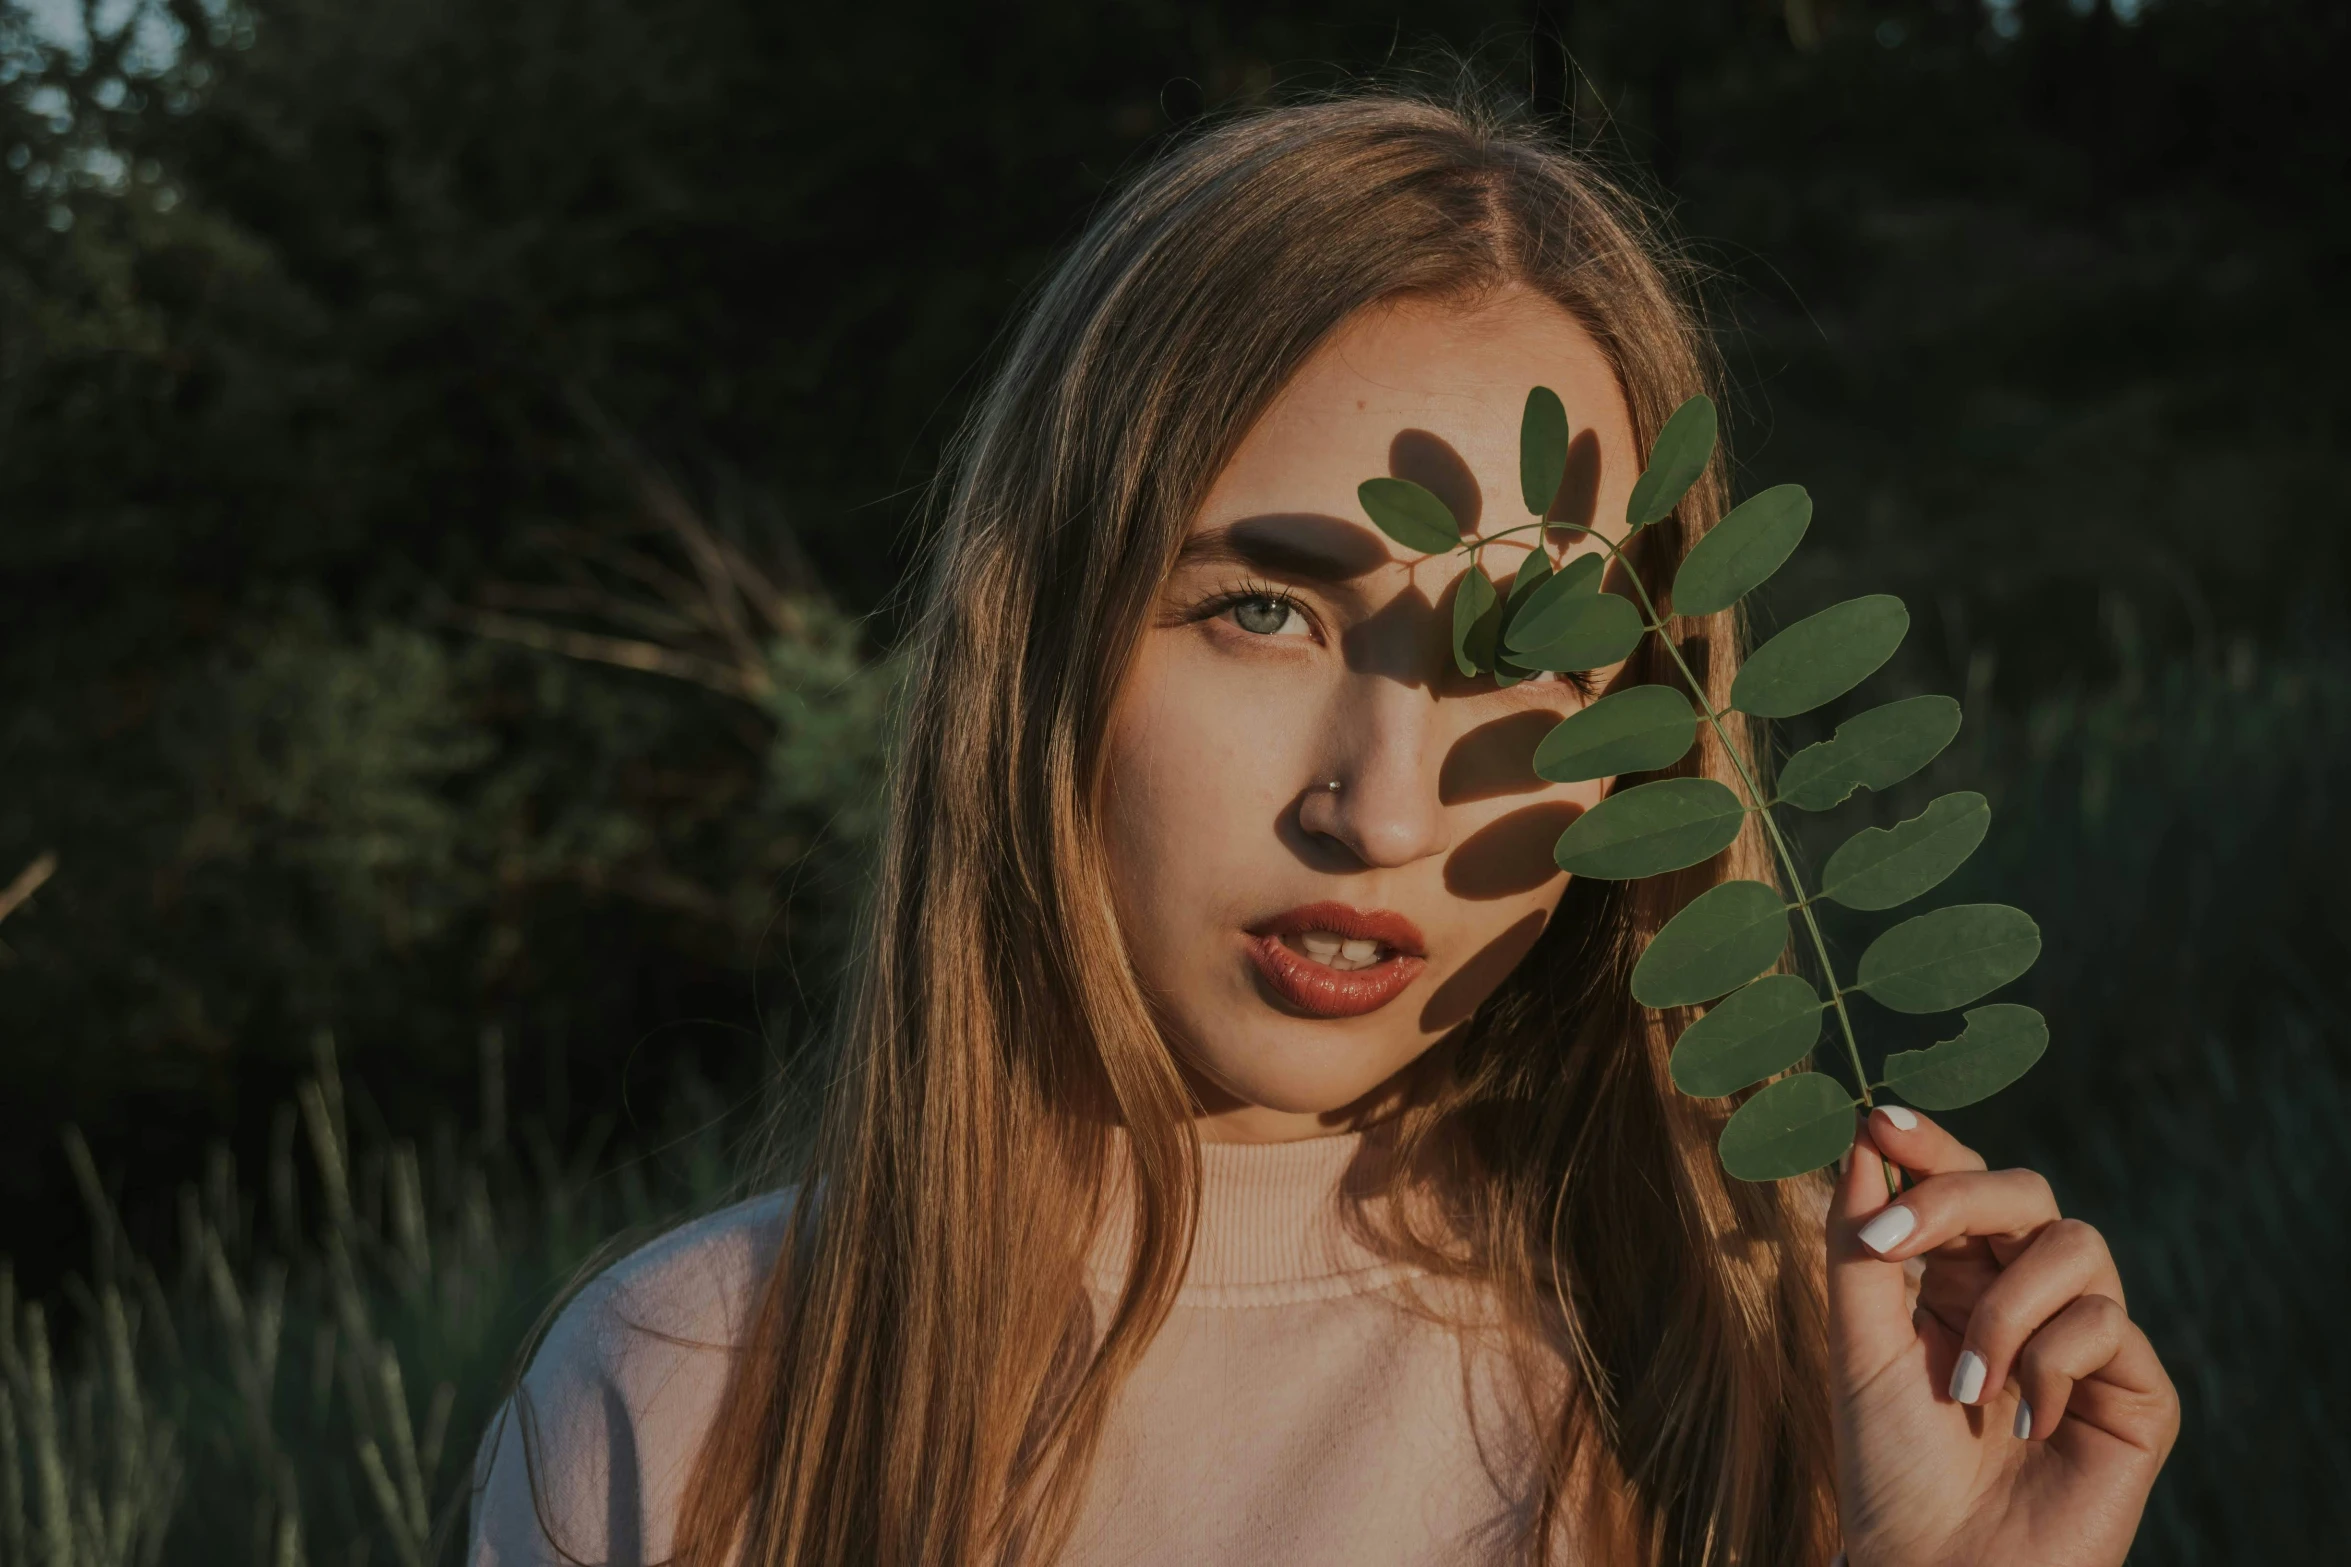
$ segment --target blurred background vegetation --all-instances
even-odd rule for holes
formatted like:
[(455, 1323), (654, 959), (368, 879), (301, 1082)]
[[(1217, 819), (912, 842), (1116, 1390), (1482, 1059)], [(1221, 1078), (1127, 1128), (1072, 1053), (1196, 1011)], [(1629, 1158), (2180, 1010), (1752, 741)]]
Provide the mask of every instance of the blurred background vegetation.
[(2187, 1399), (2188, 1426), (2135, 1561), (2327, 1561), (2351, 1534), (2351, 1355), (2336, 1325), (2351, 1236), (2325, 1214), (2351, 1174), (2343, 900), (2351, 723), (2345, 584), (2351, 10), (2328, 0), (1210, 0), (822, 8), (714, 0), (0, 0), (0, 1254), (0, 1563), (446, 1561), (471, 1446), (535, 1313), (598, 1243), (722, 1194), (747, 1108), (818, 1024), (854, 897), (918, 494), (1020, 295), (1122, 170), (1201, 116), (1320, 86), (1467, 61), (1667, 205), (1705, 273), (1744, 488), (1801, 479), (1821, 519), (1771, 604), (1782, 618), (1862, 587), (1903, 593), (1918, 619), (1893, 687), (1963, 694), (1970, 729), (1919, 789), (1984, 787), (1999, 815), (1973, 883), (2040, 916), (2049, 953), (2019, 993), (2051, 1013), (2057, 1043), (2032, 1079), (1959, 1122), (1996, 1162), (2035, 1161), (2108, 1234)]

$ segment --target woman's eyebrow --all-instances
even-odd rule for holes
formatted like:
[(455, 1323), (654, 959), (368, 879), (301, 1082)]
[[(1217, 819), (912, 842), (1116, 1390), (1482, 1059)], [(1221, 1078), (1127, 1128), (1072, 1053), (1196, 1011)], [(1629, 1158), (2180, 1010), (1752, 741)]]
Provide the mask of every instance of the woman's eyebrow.
[(1342, 518), (1321, 513), (1261, 514), (1195, 532), (1186, 539), (1179, 552), (1178, 565), (1213, 563), (1241, 565), (1287, 576), (1334, 583), (1350, 581), (1391, 562), (1386, 546), (1368, 529)]

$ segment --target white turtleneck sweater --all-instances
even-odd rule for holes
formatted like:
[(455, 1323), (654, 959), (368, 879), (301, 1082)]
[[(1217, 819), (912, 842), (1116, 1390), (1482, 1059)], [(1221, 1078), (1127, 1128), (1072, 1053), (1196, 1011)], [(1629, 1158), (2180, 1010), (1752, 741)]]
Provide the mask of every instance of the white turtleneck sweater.
[[(1527, 1430), (1490, 1335), (1471, 1326), (1476, 1300), (1366, 1251), (1346, 1221), (1348, 1167), (1367, 1153), (1358, 1135), (1280, 1144), (1203, 1146), (1203, 1204), (1191, 1264), (1171, 1315), (1115, 1401), (1064, 1563), (1083, 1567), (1502, 1562), (1519, 1528)], [(781, 1231), (782, 1194), (743, 1203), (657, 1240), (602, 1275), (564, 1310), (524, 1379), (534, 1417), (532, 1473), (526, 1477), (521, 1422), (505, 1418), (481, 1451), (470, 1560), (478, 1567), (657, 1563), (668, 1555), (677, 1502)], [(1121, 1219), (1095, 1241), (1090, 1268), (1098, 1308), (1114, 1298), (1132, 1242)]]

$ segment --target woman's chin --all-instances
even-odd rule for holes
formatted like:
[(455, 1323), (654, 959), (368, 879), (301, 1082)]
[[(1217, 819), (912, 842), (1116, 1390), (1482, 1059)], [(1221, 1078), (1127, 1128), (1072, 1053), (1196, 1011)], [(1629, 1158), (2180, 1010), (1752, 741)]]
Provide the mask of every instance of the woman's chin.
[(1347, 1030), (1352, 1037), (1335, 1037), (1331, 1025), (1260, 1012), (1257, 1017), (1220, 1035), (1221, 1041), (1247, 1041), (1239, 1053), (1226, 1048), (1195, 1052), (1196, 1090), (1208, 1115), (1219, 1118), (1238, 1117), (1255, 1110), (1263, 1117), (1310, 1117), (1333, 1123), (1326, 1130), (1343, 1129), (1382, 1088), (1425, 1049), (1426, 1041), (1365, 1038), (1363, 1030)]

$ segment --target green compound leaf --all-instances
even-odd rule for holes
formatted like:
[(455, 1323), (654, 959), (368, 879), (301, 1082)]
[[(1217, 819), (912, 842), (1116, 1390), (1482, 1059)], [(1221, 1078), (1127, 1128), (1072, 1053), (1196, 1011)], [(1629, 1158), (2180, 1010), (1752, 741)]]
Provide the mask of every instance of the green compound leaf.
[(1900, 598), (1881, 594), (1847, 600), (1787, 627), (1749, 657), (1732, 684), (1731, 706), (1758, 717), (1783, 718), (1809, 711), (1851, 690), (1890, 658), (1908, 629), (1909, 615)]
[(2022, 911), (2002, 904), (1957, 905), (1912, 918), (1885, 932), (1865, 951), (1858, 965), (1856, 987), (1888, 1007), (1904, 1013), (1932, 1013), (1965, 1005), (2024, 973), (2037, 958), (2042, 943), (2036, 923)]
[(1743, 502), (1696, 543), (1676, 573), (1672, 591), (1673, 612), (1689, 617), (1723, 611), (1771, 577), (1794, 551), (1807, 529), (1814, 509), (1808, 493), (1799, 485), (1785, 484), (1765, 490)]
[(1571, 615), (1560, 634), (1540, 645), (1511, 651), (1512, 662), (1528, 669), (1565, 672), (1587, 671), (1614, 664), (1629, 656), (1647, 630), (1638, 610), (1624, 596), (1601, 592), (1572, 601)]
[(1705, 469), (1713, 454), (1717, 431), (1717, 412), (1710, 399), (1702, 395), (1686, 401), (1670, 416), (1652, 444), (1648, 466), (1635, 484), (1627, 508), (1627, 524), (1636, 529), (1668, 516)]
[(1839, 1083), (1823, 1074), (1808, 1072), (1787, 1077), (1762, 1089), (1738, 1109), (1724, 1128), (1718, 1147), (1725, 1170), (1738, 1179), (1757, 1182), (1798, 1176), (1832, 1163), (1851, 1147), (1856, 1132), (1853, 1111), (1858, 1103)]
[(1956, 1109), (1988, 1097), (2020, 1078), (2045, 1052), (2050, 1034), (2044, 1016), (2028, 1006), (2000, 1003), (1973, 1009), (1964, 1014), (1965, 1026), (1960, 1036), (1923, 1050), (1895, 1053), (1884, 1062), (1885, 1083), (1913, 1105), (1932, 1111)]
[(1529, 649), (1554, 641), (1571, 626), (1597, 591), (1605, 568), (1605, 557), (1596, 550), (1572, 556), (1532, 587), (1506, 627), (1505, 644), (1514, 652)]
[(1978, 793), (1960, 792), (1938, 797), (1918, 816), (1886, 829), (1867, 828), (1850, 837), (1830, 858), (1822, 872), (1820, 895), (1854, 909), (1877, 910), (1895, 907), (1939, 885), (1975, 851), (1989, 830), (1989, 802)]
[(1544, 548), (1538, 547), (1531, 550), (1522, 560), (1513, 577), (1511, 588), (1506, 598), (1506, 619), (1521, 611), (1535, 589), (1550, 578), (1553, 568)]
[(1454, 549), (1461, 541), (1458, 523), (1444, 502), (1429, 490), (1409, 480), (1382, 477), (1367, 480), (1358, 486), (1359, 502), (1376, 526), (1395, 542), (1411, 550), (1432, 554)]
[(1492, 664), (1495, 653), (1495, 635), (1499, 623), (1497, 589), (1480, 564), (1473, 564), (1462, 578), (1453, 603), (1452, 647), (1456, 666), (1464, 677), (1473, 677)]
[(1729, 996), (1684, 1030), (1673, 1051), (1668, 1065), (1676, 1087), (1695, 1097), (1722, 1097), (1788, 1068), (1810, 1051), (1819, 1037), (1824, 1004), (1809, 982), (1792, 974), (1766, 975)]
[(1634, 998), (1647, 1007), (1662, 1008), (1703, 1004), (1747, 983), (1777, 962), (1787, 946), (1788, 926), (1785, 902), (1777, 890), (1759, 881), (1733, 880), (1707, 890), (1676, 915), (1651, 940), (1634, 969), (1630, 985)]
[(1532, 672), (1513, 663), (1504, 652), (1509, 628), (1535, 589), (1552, 575), (1551, 563), (1545, 550), (1538, 545), (1522, 559), (1503, 602), (1498, 622), (1494, 671), (1498, 686), (1505, 689), (1522, 681)]
[(1697, 717), (1686, 695), (1668, 686), (1647, 683), (1605, 696), (1553, 727), (1535, 749), (1533, 760), (1535, 774), (1550, 782), (1567, 783), (1660, 769), (1680, 760), (1694, 740)]
[(1682, 778), (1655, 781), (1612, 795), (1578, 817), (1562, 834), (1555, 847), (1555, 862), (1568, 873), (1606, 880), (1629, 880), (1684, 868), (1711, 858), (1735, 840), (1745, 813), (1735, 793), (1715, 780)]
[(1840, 725), (1831, 739), (1810, 745), (1794, 754), (1780, 771), (1778, 799), (1808, 811), (1824, 811), (1842, 803), (1856, 788), (1885, 789), (1916, 773), (1943, 750), (1960, 729), (1961, 705), (1949, 696), (1927, 695), (1897, 701), (1857, 714)]
[(1557, 394), (1547, 387), (1535, 386), (1528, 395), (1522, 419), (1520, 446), (1520, 477), (1526, 510), (1537, 518), (1543, 517), (1558, 494), (1565, 473), (1569, 444), (1569, 430), (1564, 408)]

